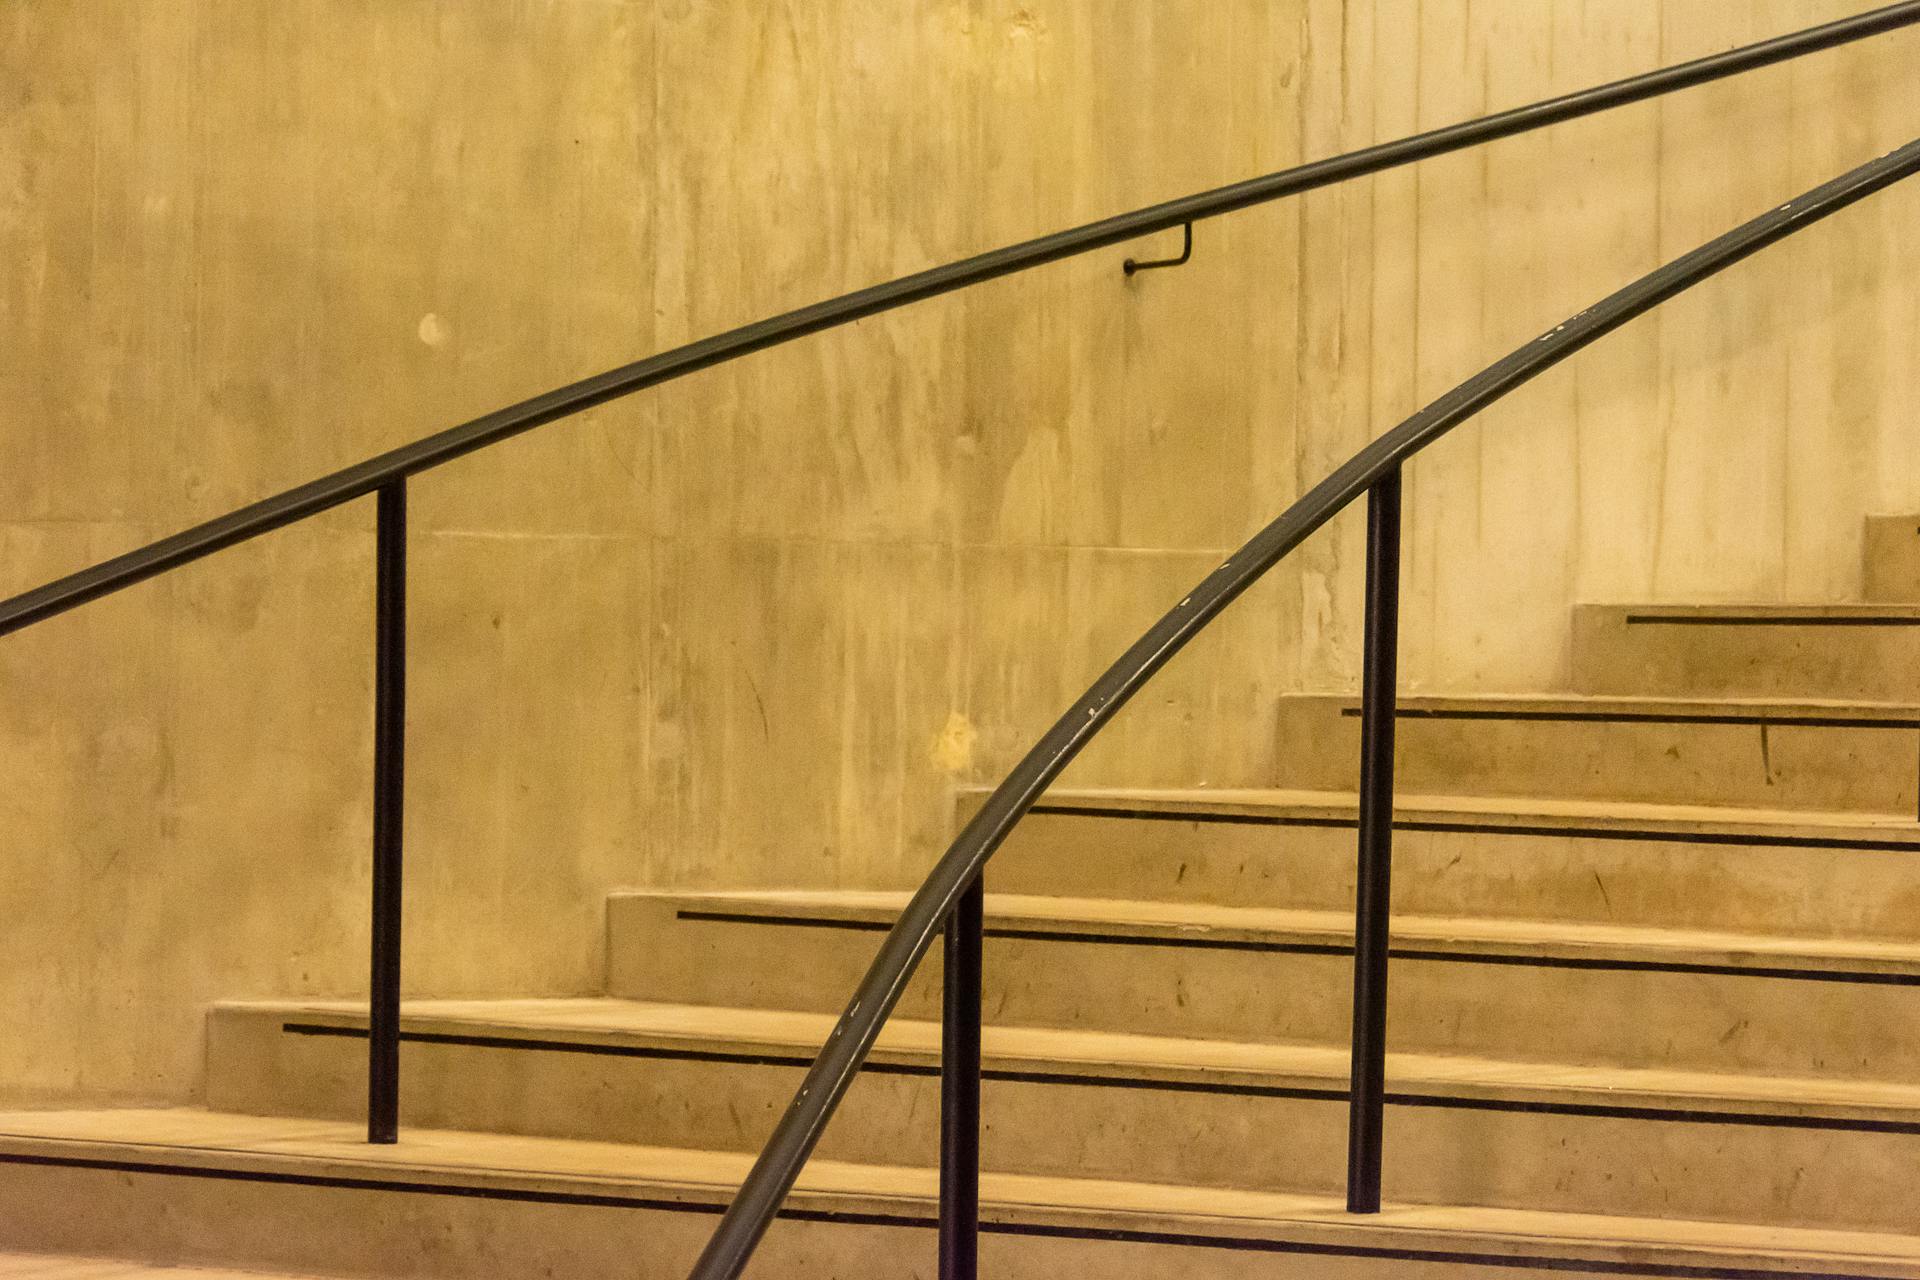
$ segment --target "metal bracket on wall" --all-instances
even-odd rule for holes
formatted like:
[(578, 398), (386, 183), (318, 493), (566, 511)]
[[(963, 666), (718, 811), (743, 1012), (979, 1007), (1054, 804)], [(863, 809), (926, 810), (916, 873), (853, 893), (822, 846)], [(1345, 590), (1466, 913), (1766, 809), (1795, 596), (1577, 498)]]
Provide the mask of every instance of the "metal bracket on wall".
[(1140, 271), (1179, 266), (1184, 264), (1191, 259), (1193, 244), (1193, 224), (1190, 222), (1183, 224), (1184, 239), (1182, 252), (1175, 258), (1141, 261), (1128, 257), (1123, 263), (1123, 273), (1129, 277)]

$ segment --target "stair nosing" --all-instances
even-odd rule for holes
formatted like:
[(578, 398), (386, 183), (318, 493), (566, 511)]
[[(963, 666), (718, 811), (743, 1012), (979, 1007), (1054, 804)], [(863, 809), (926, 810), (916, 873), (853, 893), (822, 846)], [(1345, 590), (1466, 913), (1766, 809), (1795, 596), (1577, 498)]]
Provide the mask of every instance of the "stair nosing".
[[(1706, 716), (1747, 712), (1752, 719), (1824, 718), (1849, 715), (1863, 719), (1884, 719), (1897, 726), (1920, 719), (1920, 703), (1879, 699), (1720, 695), (1590, 694), (1568, 691), (1534, 692), (1465, 692), (1425, 691), (1399, 693), (1396, 703), (1402, 708), (1432, 708), (1564, 711), (1591, 714), (1646, 712)], [(1299, 691), (1276, 695), (1282, 702), (1313, 702), (1358, 705), (1359, 694), (1339, 691)]]
[[(1913, 814), (1889, 811), (1804, 809), (1587, 799), (1578, 797), (1412, 793), (1396, 793), (1394, 811), (1396, 827), (1454, 822), (1466, 833), (1514, 829), (1523, 834), (1553, 834), (1548, 829), (1566, 827), (1573, 836), (1589, 829), (1664, 834), (1680, 839), (1696, 834), (1774, 838), (1798, 834), (1812, 841), (1881, 843), (1889, 833), (1908, 835), (1904, 848), (1920, 848), (1920, 820)], [(1358, 808), (1356, 791), (1320, 788), (1217, 788), (1070, 787), (1048, 790), (1031, 808), (1036, 816), (1060, 815), (1083, 817), (1271, 816), (1277, 820), (1325, 818), (1353, 822)], [(974, 802), (992, 793), (992, 787), (968, 785), (955, 789), (958, 798)]]
[[(1404, 1099), (1442, 1098), (1486, 1105), (1520, 1104), (1698, 1113), (1703, 1119), (1766, 1116), (1812, 1124), (1823, 1121), (1920, 1126), (1920, 1085), (1842, 1079), (1502, 1060), (1461, 1055), (1391, 1052), (1386, 1056), (1389, 1093)], [(810, 1061), (837, 1021), (832, 1014), (595, 997), (563, 999), (417, 1000), (402, 1004), (402, 1035), (440, 1035), (589, 1045), (607, 1043), (729, 1056), (788, 1056), (799, 1067)], [(1349, 1058), (1343, 1046), (987, 1024), (983, 1028), (983, 1058), (990, 1072), (1136, 1081), (1143, 1085), (1203, 1085), (1227, 1091), (1339, 1092), (1347, 1080)], [(868, 1061), (878, 1065), (926, 1067), (936, 1075), (941, 1043), (939, 1022), (895, 1016), (886, 1024)], [(346, 1001), (222, 1001), (216, 1011), (276, 1018), (288, 1029), (310, 1023), (364, 1029), (367, 1006)], [(565, 1016), (588, 1012), (626, 1017), (623, 1023)]]
[[(1859, 975), (1859, 980), (1920, 981), (1920, 943), (1868, 938), (1830, 938), (1571, 921), (1395, 914), (1390, 927), (1393, 949), (1425, 958), (1536, 957), (1543, 963), (1719, 970), (1786, 976)], [(1169, 942), (1178, 945), (1351, 947), (1352, 912), (1317, 908), (1226, 907), (1175, 901), (1147, 901), (988, 892), (986, 905), (988, 933), (1022, 930), (1098, 940)], [(793, 890), (620, 890), (609, 897), (687, 903), (677, 911), (731, 916), (753, 913), (769, 925), (788, 920), (867, 926), (891, 923), (909, 898), (905, 891)]]
[(1803, 619), (1816, 624), (1821, 620), (1883, 617), (1902, 620), (1887, 624), (1894, 626), (1920, 623), (1920, 604), (1905, 602), (1848, 601), (1827, 603), (1805, 602), (1732, 601), (1699, 603), (1629, 601), (1579, 601), (1572, 605), (1573, 610), (1680, 618), (1709, 617), (1784, 619), (1789, 624)]
[[(176, 1107), (165, 1111), (45, 1112), (0, 1115), (0, 1161), (145, 1168), (148, 1172), (332, 1179), (432, 1193), (484, 1186), (535, 1194), (630, 1195), (694, 1207), (723, 1203), (753, 1158), (743, 1154), (430, 1130), (403, 1130), (401, 1144), (369, 1148), (355, 1123), (234, 1117)], [(1095, 1234), (1120, 1230), (1181, 1236), (1199, 1247), (1244, 1239), (1434, 1248), (1554, 1249), (1561, 1258), (1723, 1260), (1728, 1266), (1763, 1257), (1769, 1264), (1920, 1268), (1920, 1237), (1886, 1232), (1419, 1204), (1390, 1204), (1358, 1221), (1333, 1197), (1033, 1175), (982, 1173), (984, 1223), (1054, 1225)], [(793, 1207), (804, 1213), (899, 1212), (910, 1205), (919, 1224), (936, 1198), (936, 1170), (815, 1160), (808, 1164), (793, 1192)], [(88, 1135), (83, 1132), (158, 1115), (178, 1130), (195, 1118), (231, 1130), (248, 1126), (259, 1134), (251, 1147)], [(462, 1146), (499, 1154), (540, 1150), (571, 1157), (566, 1166), (503, 1166), (449, 1158)], [(700, 1175), (670, 1172), (699, 1161)], [(415, 1158), (422, 1148), (437, 1153), (430, 1164)], [(644, 1160), (654, 1160), (660, 1172), (642, 1172)]]

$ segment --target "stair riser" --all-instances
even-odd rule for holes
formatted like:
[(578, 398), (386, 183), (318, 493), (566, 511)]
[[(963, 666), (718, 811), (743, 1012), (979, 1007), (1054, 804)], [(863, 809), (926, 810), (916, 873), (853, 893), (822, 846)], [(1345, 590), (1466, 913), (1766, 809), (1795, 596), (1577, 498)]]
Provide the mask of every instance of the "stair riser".
[(1864, 599), (1877, 603), (1920, 603), (1920, 518), (1912, 515), (1869, 516), (1865, 523), (1864, 556)]
[[(1386, 1193), (1394, 1201), (1869, 1228), (1905, 1228), (1913, 1215), (1907, 1171), (1920, 1147), (1920, 1134), (1846, 1133), (1796, 1128), (1396, 1106), (1388, 1108)], [(989, 1078), (984, 1087), (983, 1164), (996, 1171), (1333, 1194), (1343, 1185), (1347, 1110), (1342, 1100), (1172, 1090), (1141, 1081), (1102, 1085)], [(790, 1065), (723, 1063), (410, 1042), (403, 1048), (405, 1121), (412, 1125), (751, 1152), (760, 1149), (802, 1079), (806, 1050), (783, 1048)], [(212, 1045), (210, 1099), (216, 1106), (256, 1113), (352, 1119), (364, 1109), (364, 1041), (286, 1034), (277, 1015), (222, 1013)], [(867, 1072), (856, 1082), (818, 1150), (823, 1158), (930, 1166), (938, 1160), (939, 1081), (923, 1057), (916, 1076)], [(1318, 1092), (1337, 1083), (1307, 1081)]]
[[(1911, 1078), (1920, 1071), (1920, 1044), (1909, 1031), (1920, 1017), (1920, 987), (1711, 974), (1562, 968), (1537, 965), (1399, 959), (1390, 968), (1389, 1044), (1396, 1050), (1524, 1060), (1877, 1079)], [(1351, 957), (1149, 945), (994, 937), (990, 921), (985, 964), (985, 1008), (996, 1023), (1282, 1042), (1346, 1043), (1351, 1011)], [(611, 995), (655, 1001), (838, 1013), (880, 945), (880, 934), (831, 928), (676, 919), (669, 900), (621, 896), (611, 908)], [(935, 948), (898, 1008), (907, 1017), (939, 1017), (939, 958)]]
[[(717, 1221), (711, 1212), (498, 1200), (415, 1192), (218, 1180), (102, 1170), (0, 1164), (0, 1247), (123, 1256), (138, 1247), (138, 1258), (405, 1280), (474, 1280), (478, 1277), (540, 1276), (547, 1280), (604, 1280), (611, 1276), (681, 1280)], [(1281, 1249), (1184, 1247), (1155, 1242), (1085, 1238), (1105, 1225), (1130, 1226), (1129, 1219), (1092, 1220), (1071, 1238), (986, 1231), (980, 1239), (981, 1273), (1002, 1280), (1058, 1280), (1059, 1276), (1097, 1275), (1106, 1280), (1322, 1280), (1469, 1280), (1486, 1274), (1485, 1263), (1407, 1259), (1402, 1248), (1388, 1258)], [(936, 1273), (929, 1204), (876, 1205), (909, 1225), (783, 1220), (769, 1229), (747, 1273), (755, 1280), (931, 1280)], [(1555, 1253), (1537, 1242), (1488, 1240), (1479, 1246), (1532, 1259)], [(1501, 1266), (1499, 1274), (1523, 1280), (1558, 1280), (1566, 1267)], [(1859, 1268), (1859, 1275), (1916, 1280), (1920, 1267)], [(1316, 1244), (1337, 1233), (1367, 1248), (1364, 1235), (1318, 1230)], [(1577, 1256), (1625, 1256), (1625, 1251), (1587, 1249)], [(1153, 1224), (1170, 1233), (1184, 1225), (1176, 1219)]]
[[(1623, 722), (1589, 718), (1531, 719), (1404, 715), (1397, 722), (1397, 784), (1408, 793), (1516, 796), (1914, 814), (1920, 732), (1906, 727), (1841, 727), (1781, 723)], [(1352, 791), (1358, 777), (1359, 723), (1350, 699), (1304, 697), (1283, 699), (1279, 717), (1277, 786)]]
[[(1521, 918), (1800, 935), (1903, 938), (1920, 936), (1920, 885), (1913, 874), (1920, 850), (1717, 844), (1699, 840), (1402, 829), (1394, 837), (1393, 895), (1396, 912), (1470, 918)], [(989, 865), (988, 888), (1001, 893), (1344, 910), (1352, 908), (1356, 836), (1354, 828), (1039, 813), (1022, 822)]]
[(1786, 624), (1773, 621), (1711, 622), (1619, 606), (1578, 606), (1573, 613), (1573, 683), (1579, 693), (1618, 696), (1829, 698), (1905, 702), (1920, 697), (1920, 625)]

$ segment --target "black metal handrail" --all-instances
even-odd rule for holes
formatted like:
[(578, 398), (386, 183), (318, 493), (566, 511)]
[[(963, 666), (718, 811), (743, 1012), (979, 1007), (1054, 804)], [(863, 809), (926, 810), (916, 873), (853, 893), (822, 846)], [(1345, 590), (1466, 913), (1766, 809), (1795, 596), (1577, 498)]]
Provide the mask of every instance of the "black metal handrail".
[(653, 386), (793, 340), (970, 286), (1165, 230), (1725, 78), (1920, 23), (1920, 0), (1906, 0), (1808, 30), (1108, 218), (876, 285), (704, 339), (596, 375), (429, 436), (0, 602), (0, 636), (220, 550), (302, 520), (529, 430)]
[[(977, 1221), (981, 865), (1045, 786), (1133, 692), (1215, 615), (1288, 550), (1364, 490), (1374, 497), (1369, 546), (1366, 774), (1362, 803), (1363, 898), (1382, 914), (1358, 932), (1355, 1026), (1366, 1029), (1366, 1061), (1356, 1052), (1349, 1202), (1358, 1212), (1378, 1207), (1380, 1079), (1377, 1061), (1384, 1015), (1385, 900), (1390, 848), (1393, 611), (1398, 587), (1398, 463), (1471, 413), (1620, 323), (1757, 249), (1911, 172), (1912, 146), (1862, 168), (1658, 271), (1478, 376), (1362, 451), (1232, 558), (1135, 645), (1034, 749), (969, 824), (908, 907), (695, 1271), (702, 1278), (736, 1275), (772, 1217), (934, 932), (949, 930), (943, 1116), (941, 1261), (943, 1277), (972, 1275)], [(877, 285), (654, 355), (453, 427), (0, 602), (2, 636), (246, 540), (377, 493), (374, 858), (368, 1093), (368, 1141), (393, 1142), (397, 1131), (403, 775), (405, 743), (406, 484), (410, 477), (524, 432), (632, 393), (799, 338), (983, 282), (1182, 225), (1187, 237), (1179, 260), (1127, 264), (1130, 271), (1187, 260), (1194, 222), (1757, 69), (1920, 23), (1920, 0), (1906, 0), (1809, 30), (1123, 214)]]
[[(909, 901), (694, 1268), (689, 1280), (733, 1280), (746, 1265), (929, 946), (965, 902), (978, 900), (985, 863), (1046, 787), (1142, 686), (1214, 618), (1293, 549), (1363, 494), (1374, 494), (1380, 503), (1370, 528), (1368, 693), (1385, 698), (1363, 713), (1363, 720), (1391, 719), (1391, 692), (1376, 681), (1392, 678), (1395, 639), (1385, 579), (1398, 576), (1381, 562), (1398, 559), (1398, 490), (1401, 465), (1443, 435), (1542, 372), (1655, 306), (1784, 238), (1920, 170), (1920, 138), (1740, 226), (1632, 283), (1491, 365), (1364, 447), (1242, 547), (1139, 638), (1050, 729), (982, 805)], [(1361, 1090), (1356, 1088), (1353, 1157), (1372, 1160), (1371, 1187), (1349, 1184), (1349, 1207), (1362, 1212), (1378, 1208), (1378, 1087), (1367, 1101), (1374, 1114), (1361, 1116)], [(1388, 780), (1361, 793), (1389, 810), (1362, 814), (1362, 830), (1391, 831), (1391, 732), (1363, 763), (1372, 778)], [(970, 1038), (949, 1026), (943, 1043), (970, 1048), (973, 1055), (943, 1087), (968, 1099), (966, 1076), (978, 1081), (978, 995), (969, 1014), (976, 1023)], [(1386, 880), (1381, 874), (1371, 904), (1372, 943), (1380, 963), (1376, 994), (1384, 995)], [(977, 1188), (963, 1187), (951, 1195), (943, 1159), (942, 1256), (971, 1260), (971, 1251), (951, 1253), (947, 1208), (977, 1206)], [(972, 1149), (973, 1134), (953, 1131), (952, 1107), (943, 1107), (943, 1149)], [(1366, 1002), (1366, 938), (1357, 938), (1356, 1004)], [(978, 993), (979, 973), (947, 974), (948, 983)], [(1356, 1026), (1356, 1039), (1368, 1034), (1370, 1058), (1384, 1049), (1377, 1030)], [(965, 1005), (949, 995), (945, 1015), (951, 1020)], [(976, 1092), (971, 1115), (958, 1123), (979, 1124)], [(956, 920), (969, 935), (979, 928), (972, 920)], [(1356, 1083), (1366, 1064), (1354, 1063)]]

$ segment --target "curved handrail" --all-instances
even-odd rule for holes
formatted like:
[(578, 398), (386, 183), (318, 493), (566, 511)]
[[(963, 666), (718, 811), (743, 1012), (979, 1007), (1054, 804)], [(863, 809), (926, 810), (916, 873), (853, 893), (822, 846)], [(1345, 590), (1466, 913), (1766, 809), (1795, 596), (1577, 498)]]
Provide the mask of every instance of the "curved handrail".
[(275, 529), (289, 525), (547, 423), (647, 388), (796, 339), (966, 287), (1164, 230), (1676, 91), (1920, 23), (1920, 0), (1904, 1), (1786, 36), (1112, 217), (937, 267), (744, 326), (613, 369), (437, 433), (0, 602), (1, 636)]
[(977, 811), (908, 903), (690, 1275), (690, 1280), (733, 1280), (744, 1268), (933, 939), (1002, 841), (1057, 775), (1151, 677), (1215, 617), (1309, 535), (1413, 456), (1453, 428), (1541, 373), (1655, 306), (1784, 238), (1920, 170), (1920, 138), (1741, 225), (1630, 284), (1489, 366), (1364, 447), (1245, 544), (1133, 644), (1049, 730)]

